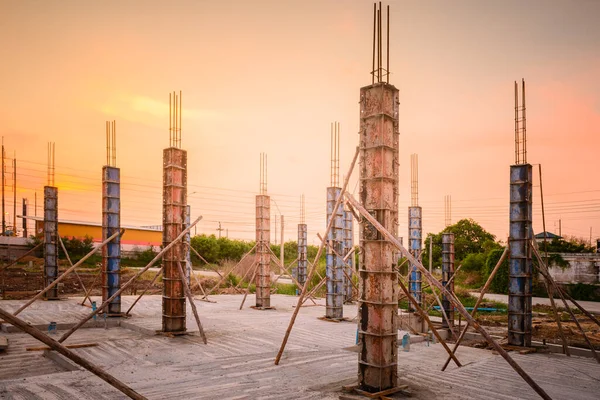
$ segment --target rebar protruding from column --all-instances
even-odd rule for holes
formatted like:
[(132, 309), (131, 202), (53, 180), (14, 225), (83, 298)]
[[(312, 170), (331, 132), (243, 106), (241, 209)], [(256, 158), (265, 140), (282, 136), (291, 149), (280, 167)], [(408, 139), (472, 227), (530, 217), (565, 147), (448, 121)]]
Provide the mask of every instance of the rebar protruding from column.
[(106, 121), (106, 166), (116, 167), (116, 121)]
[(260, 173), (259, 190), (259, 194), (264, 195), (268, 194), (267, 193), (267, 154), (265, 153), (260, 153)]
[(342, 258), (344, 242), (344, 213), (342, 207), (338, 207), (335, 214), (333, 214), (333, 209), (339, 196), (341, 195), (341, 189), (337, 187), (329, 187), (327, 190), (327, 224), (333, 218), (333, 223), (327, 237), (326, 270), (326, 286), (327, 290), (326, 297), (326, 312), (325, 317), (332, 319), (343, 319), (344, 286), (344, 262)]
[(381, 2), (379, 2), (379, 7), (377, 7), (377, 3), (374, 3), (373, 42), (372, 67), (371, 73), (372, 77), (372, 84), (384, 82), (389, 83), (390, 66), (389, 65), (389, 39), (390, 15), (389, 6), (387, 6), (386, 42), (386, 54), (385, 58), (386, 68), (383, 67), (384, 60), (383, 57), (383, 41), (382, 18), (382, 10)]
[(532, 324), (532, 251), (531, 247), (532, 205), (532, 166), (528, 164), (510, 166), (510, 191), (509, 264), (508, 341), (510, 345), (527, 347), (531, 346)]
[(527, 148), (526, 125), (526, 115), (525, 92), (525, 82), (523, 78), (522, 81), (521, 104), (519, 105), (518, 85), (516, 81), (514, 82), (515, 98), (515, 164), (518, 165), (527, 163)]
[[(47, 287), (58, 278), (58, 215), (57, 217), (58, 187), (46, 186), (44, 188), (44, 287)], [(46, 292), (45, 297), (48, 300), (54, 300), (58, 299), (58, 285)]]
[[(441, 282), (443, 286), (445, 286), (450, 293), (454, 293), (454, 281), (452, 277), (454, 273), (454, 263), (455, 259), (454, 244), (454, 233), (442, 233), (442, 278)], [(442, 328), (453, 328), (454, 324), (454, 307), (448, 296), (443, 293), (442, 296), (442, 306), (448, 319), (443, 318), (442, 324)]]
[[(171, 147), (163, 150), (163, 246), (167, 246), (184, 231), (186, 226), (187, 188), (187, 151), (175, 147)], [(186, 260), (186, 242), (182, 240), (163, 254), (163, 301), (162, 330), (166, 333), (184, 333), (186, 329), (186, 304), (184, 288), (179, 272), (178, 263), (184, 264)]]
[[(397, 353), (398, 318), (396, 257), (394, 246), (380, 234), (370, 223), (363, 221), (360, 225), (360, 245), (358, 313), (359, 317), (359, 385), (361, 389), (370, 392), (377, 392), (396, 387), (398, 374)], [(398, 227), (399, 127), (398, 123), (399, 103), (399, 91), (394, 86), (384, 83), (377, 83), (360, 89), (360, 198), (362, 206), (378, 221), (397, 237)]]
[(418, 154), (411, 154), (411, 206), (418, 206)]
[(445, 209), (444, 213), (445, 217), (445, 225), (446, 227), (450, 226), (452, 222), (451, 213), (451, 196), (447, 194), (444, 198), (445, 205)]
[(355, 259), (354, 254), (347, 258), (346, 258), (350, 252), (352, 252), (354, 244), (354, 235), (353, 214), (348, 208), (344, 208), (344, 250), (343, 255), (346, 260), (346, 264), (344, 267), (346, 271), (344, 275), (344, 301), (351, 301), (353, 297), (352, 288), (353, 290), (352, 279), (354, 272)]
[(256, 290), (256, 308), (261, 309), (266, 309), (271, 308), (270, 303), (270, 288), (271, 284), (270, 269), (270, 196), (261, 194), (256, 196), (256, 256), (257, 270), (255, 278)]
[(331, 143), (330, 166), (330, 187), (339, 187), (339, 168), (340, 158), (339, 151), (340, 143), (339, 145), (340, 135), (340, 126), (339, 122), (331, 122)]
[(55, 143), (53, 142), (49, 142), (48, 145), (48, 157), (47, 180), (47, 186), (53, 187), (55, 184)]
[(182, 92), (180, 91), (178, 96), (175, 91), (169, 94), (169, 109), (170, 115), (169, 138), (169, 146), (176, 148), (181, 148), (181, 132), (182, 118), (181, 114), (182, 108)]

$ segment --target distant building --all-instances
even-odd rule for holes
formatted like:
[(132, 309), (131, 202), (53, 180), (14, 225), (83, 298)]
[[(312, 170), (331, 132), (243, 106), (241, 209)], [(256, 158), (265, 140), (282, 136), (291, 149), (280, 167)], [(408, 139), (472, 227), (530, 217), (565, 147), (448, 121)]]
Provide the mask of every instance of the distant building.
[(550, 232), (545, 232), (539, 233), (534, 236), (535, 239), (537, 243), (540, 243), (544, 241), (545, 237), (547, 241), (551, 241), (554, 239), (562, 239), (564, 238), (560, 236)]

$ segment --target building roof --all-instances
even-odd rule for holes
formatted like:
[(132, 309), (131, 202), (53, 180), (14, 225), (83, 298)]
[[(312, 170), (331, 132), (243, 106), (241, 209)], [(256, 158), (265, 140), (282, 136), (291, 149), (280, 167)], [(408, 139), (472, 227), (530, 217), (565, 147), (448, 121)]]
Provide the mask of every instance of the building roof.
[(549, 232), (545, 231), (547, 232), (542, 232), (535, 235), (534, 238), (537, 239), (544, 239), (544, 237), (551, 240), (554, 239), (562, 239), (562, 237), (553, 233)]

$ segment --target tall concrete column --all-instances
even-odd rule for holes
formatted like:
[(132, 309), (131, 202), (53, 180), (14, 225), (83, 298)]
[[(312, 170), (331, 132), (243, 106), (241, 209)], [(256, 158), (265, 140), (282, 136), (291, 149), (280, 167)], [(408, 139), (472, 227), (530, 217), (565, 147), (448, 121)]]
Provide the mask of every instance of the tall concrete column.
[(298, 251), (297, 274), (297, 279), (299, 284), (302, 285), (305, 283), (307, 274), (307, 267), (308, 263), (307, 258), (307, 224), (298, 224)]
[[(44, 188), (44, 287), (48, 286), (57, 279), (58, 275), (58, 221), (57, 212), (58, 208), (57, 204), (58, 200), (58, 187), (46, 186)], [(58, 285), (46, 292), (44, 296), (47, 300), (54, 300), (58, 299)]]
[(326, 285), (327, 289), (326, 298), (326, 318), (339, 319), (343, 319), (344, 282), (344, 263), (341, 256), (344, 251), (344, 216), (343, 209), (340, 205), (334, 215), (333, 211), (335, 204), (341, 193), (341, 189), (336, 187), (329, 187), (327, 190), (327, 225), (333, 217), (333, 223), (327, 237), (326, 272)]
[[(420, 258), (422, 250), (422, 208), (418, 206), (409, 207), (409, 253), (418, 260)], [(415, 299), (420, 307), (422, 304), (422, 280), (421, 273), (417, 267), (417, 266), (411, 263), (410, 265), (409, 284), (409, 292)], [(408, 310), (412, 311), (416, 311), (413, 305), (411, 303)]]
[[(344, 210), (344, 258), (352, 251), (354, 243), (353, 241), (354, 235), (353, 217), (352, 212), (348, 210)], [(352, 300), (352, 293), (353, 287), (352, 282), (352, 278), (354, 274), (354, 255), (351, 255), (346, 261), (344, 278), (344, 290), (345, 294), (344, 298), (346, 302)]]
[[(163, 150), (163, 246), (168, 245), (183, 232), (186, 218), (187, 194), (187, 152), (179, 148), (171, 147)], [(163, 255), (163, 275), (162, 324), (163, 332), (176, 333), (184, 333), (186, 329), (186, 305), (183, 284), (179, 271), (178, 262), (184, 270), (186, 263), (186, 246), (184, 241), (180, 241)]]
[(508, 332), (508, 344), (516, 346), (531, 347), (532, 309), (532, 251), (531, 247), (532, 215), (532, 167), (529, 163), (510, 166), (510, 197), (509, 266)]
[[(396, 387), (398, 374), (397, 357), (398, 315), (397, 280), (396, 263), (394, 247), (368, 221), (360, 224), (360, 254), (358, 314), (359, 318), (359, 384), (362, 389), (372, 393)], [(394, 86), (383, 82), (378, 82), (360, 89), (360, 201), (367, 211), (373, 215), (382, 226), (394, 235), (398, 235), (398, 201), (399, 133), (398, 122), (399, 92)]]
[[(112, 166), (104, 166), (102, 170), (102, 238), (105, 240), (120, 230), (120, 169)], [(121, 258), (120, 237), (119, 235), (102, 248), (102, 255), (103, 259), (102, 268), (102, 302), (104, 302), (114, 295), (120, 288), (120, 264)], [(112, 315), (119, 315), (121, 312), (121, 298), (119, 294), (108, 306), (107, 314)]]
[(270, 197), (267, 195), (256, 195), (256, 259), (258, 266), (255, 280), (256, 288), (256, 308), (265, 309), (271, 308), (270, 301), (271, 272), (270, 267)]
[[(442, 285), (446, 286), (454, 274), (455, 261), (454, 244), (454, 233), (442, 233), (442, 279), (441, 281)], [(445, 312), (448, 317), (448, 321), (443, 319), (442, 324), (442, 328), (453, 328), (454, 324), (454, 307), (446, 294), (442, 294), (442, 306)], [(454, 293), (454, 280), (446, 287), (450, 293)]]

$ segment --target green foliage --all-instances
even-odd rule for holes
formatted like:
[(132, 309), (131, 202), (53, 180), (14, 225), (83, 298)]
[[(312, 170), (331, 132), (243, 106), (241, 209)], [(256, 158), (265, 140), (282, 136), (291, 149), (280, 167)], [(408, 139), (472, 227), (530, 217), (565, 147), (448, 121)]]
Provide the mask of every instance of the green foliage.
[(550, 253), (591, 253), (595, 252), (595, 248), (589, 246), (581, 239), (572, 237), (565, 240), (556, 238), (551, 241), (545, 243), (541, 242), (539, 245), (540, 251), (543, 252), (547, 251)]
[(229, 287), (234, 287), (238, 285), (240, 281), (240, 277), (232, 273), (229, 273), (226, 278), (225, 281), (225, 285)]
[[(206, 235), (198, 235), (191, 238), (191, 246), (209, 263), (221, 263), (226, 260), (239, 261), (252, 247), (255, 243), (238, 240), (235, 240), (224, 237), (218, 238), (214, 235)], [(196, 255), (192, 251), (192, 259), (194, 263), (201, 263), (202, 261), (198, 259)]]
[[(508, 258), (506, 258), (501, 265), (498, 270), (495, 276), (490, 285), (489, 291), (492, 293), (506, 294), (508, 293), (509, 271)], [(486, 262), (486, 270), (485, 276), (488, 277), (500, 259), (505, 248), (501, 248), (499, 249), (495, 249), (489, 252)]]
[[(63, 243), (71, 259), (74, 263), (94, 249), (92, 237), (86, 235), (83, 240), (72, 237), (70, 240), (67, 236), (62, 238)], [(59, 255), (61, 259), (67, 259), (63, 251), (59, 251)]]
[(461, 271), (468, 272), (480, 272), (484, 270), (488, 256), (487, 254), (483, 253), (473, 253), (467, 255), (462, 262), (462, 266)]
[(292, 284), (276, 283), (275, 285), (277, 290), (276, 293), (279, 294), (290, 295), (295, 296), (296, 294), (296, 285)]
[(433, 239), (433, 263), (434, 267), (441, 267), (441, 262), (442, 254), (441, 250), (442, 240), (442, 233), (454, 233), (455, 260), (458, 264), (464, 261), (469, 254), (473, 254), (482, 253), (486, 255), (492, 250), (501, 246), (495, 242), (495, 236), (487, 231), (472, 219), (462, 219), (456, 223), (447, 227), (441, 232), (437, 234), (428, 234), (425, 240), (425, 245), (423, 251), (423, 262), (427, 265), (429, 257), (429, 241)]
[[(153, 246), (148, 246), (148, 248), (144, 250), (141, 250), (136, 248), (134, 251), (134, 258), (142, 264), (147, 265), (158, 253), (155, 251)], [(156, 263), (159, 265), (160, 261)]]
[(572, 297), (577, 300), (586, 301), (598, 301), (599, 299), (595, 292), (598, 288), (597, 286), (588, 284), (580, 283), (575, 284), (571, 284), (567, 285), (567, 290)]

